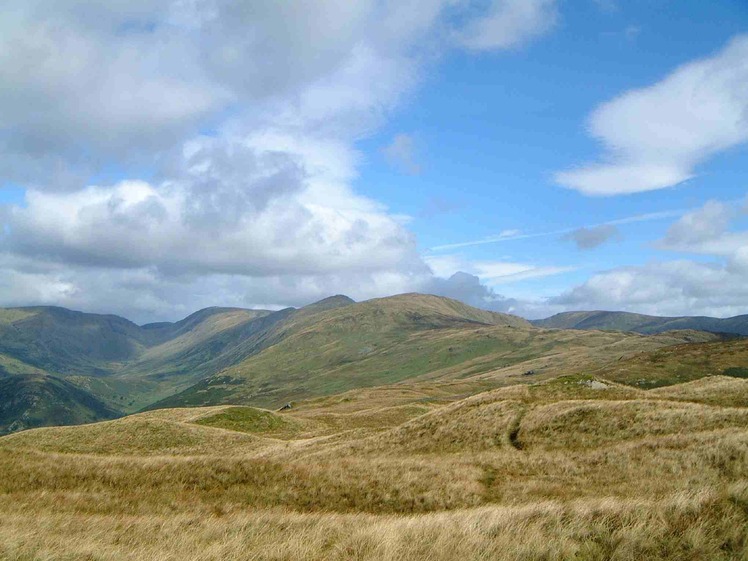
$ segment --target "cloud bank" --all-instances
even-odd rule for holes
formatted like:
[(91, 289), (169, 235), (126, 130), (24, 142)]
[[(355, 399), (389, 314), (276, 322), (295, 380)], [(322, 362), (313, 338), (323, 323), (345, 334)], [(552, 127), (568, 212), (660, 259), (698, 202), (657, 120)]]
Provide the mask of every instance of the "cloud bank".
[[(402, 217), (352, 189), (360, 159), (354, 142), (373, 133), (419, 84), (425, 71), (450, 49), (489, 51), (519, 46), (549, 30), (556, 15), (552, 0), (494, 1), (415, 0), (411, 2), (316, 0), (302, 3), (222, 0), (153, 0), (56, 2), (51, 0), (11, 0), (4, 5), (0, 26), (0, 178), (27, 189), (24, 204), (0, 206), (0, 305), (57, 304), (86, 310), (118, 312), (141, 321), (175, 318), (204, 305), (295, 306), (341, 291), (359, 299), (428, 288), (434, 279)], [(409, 136), (395, 141), (391, 156), (411, 170), (416, 166)]]

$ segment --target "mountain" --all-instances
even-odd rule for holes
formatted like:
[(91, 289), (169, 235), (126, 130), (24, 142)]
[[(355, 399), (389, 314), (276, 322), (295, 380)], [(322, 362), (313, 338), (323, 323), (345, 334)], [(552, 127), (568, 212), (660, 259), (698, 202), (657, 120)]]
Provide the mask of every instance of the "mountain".
[[(164, 322), (139, 326), (118, 316), (82, 313), (55, 307), (39, 307), (0, 309), (0, 376), (38, 375), (57, 389), (64, 379), (66, 389), (77, 388), (81, 400), (84, 394), (104, 405), (106, 412), (97, 417), (98, 407), (91, 407), (92, 415), (71, 415), (69, 422), (87, 422), (133, 411), (185, 389), (203, 378), (235, 364), (273, 344), (284, 336), (285, 326), (292, 317), (296, 321), (353, 303), (348, 297), (335, 296), (300, 309), (290, 308), (276, 311), (213, 307), (201, 310), (177, 322)], [(47, 391), (39, 391), (36, 397), (40, 411), (52, 411), (57, 395)], [(7, 411), (10, 420), (2, 426), (26, 427), (24, 423), (13, 423), (12, 415), (21, 411), (13, 407)], [(47, 423), (40, 420), (34, 424), (60, 424), (61, 415), (49, 413)]]
[[(471, 380), (488, 389), (507, 376), (519, 376), (528, 371), (541, 378), (604, 364), (632, 352), (692, 341), (707, 341), (711, 336), (690, 332), (650, 337), (632, 334), (541, 330), (520, 317), (481, 310), (447, 298), (418, 294), (406, 294), (358, 303), (340, 294), (304, 307), (273, 311), (215, 307), (198, 311), (180, 321), (138, 325), (117, 316), (81, 313), (53, 307), (0, 309), (0, 377), (28, 376), (39, 382), (33, 388), (55, 387), (55, 391), (37, 390), (37, 425), (90, 421), (152, 408), (234, 403), (278, 407), (288, 402), (360, 388), (414, 380)], [(89, 403), (87, 413), (64, 418), (54, 411), (63, 387), (69, 394), (72, 387), (80, 391), (68, 401)], [(28, 426), (14, 423), (27, 409), (9, 408), (7, 426)]]
[(546, 328), (596, 330), (632, 331), (647, 334), (661, 333), (666, 331), (686, 329), (719, 333), (725, 333), (748, 336), (748, 314), (724, 319), (700, 316), (668, 317), (651, 316), (626, 312), (591, 311), (589, 312), (568, 312), (560, 313), (545, 319), (531, 321), (533, 325)]
[(77, 312), (57, 307), (29, 307), (0, 310), (0, 353), (42, 370), (59, 374), (85, 374), (90, 375), (105, 374), (115, 369), (118, 363), (135, 358), (147, 344), (147, 338), (142, 329), (135, 324), (121, 317)]
[[(212, 373), (210, 360), (227, 347), (222, 342), (225, 333), (243, 329), (254, 320), (270, 315), (271, 311), (230, 308), (207, 308), (177, 322), (139, 326), (119, 316), (82, 313), (55, 307), (28, 307), (22, 308), (0, 309), (0, 375), (7, 379), (1, 404), (7, 406), (0, 427), (20, 427), (83, 422), (108, 418), (136, 409), (190, 385), (200, 378), (203, 372)], [(30, 416), (25, 405), (7, 405), (15, 390), (27, 401), (35, 402), (34, 423), (23, 421), (21, 415)], [(70, 404), (70, 415), (62, 415), (58, 403)], [(229, 361), (215, 366), (218, 370)]]
[(139, 326), (121, 317), (73, 311), (57, 307), (29, 307), (21, 308), (0, 309), (0, 353), (31, 366), (60, 375), (109, 375), (120, 371), (127, 365), (159, 357), (167, 361), (188, 349), (212, 339), (219, 334), (273, 313), (265, 310), (251, 310), (236, 308), (208, 308), (197, 312), (178, 322), (168, 322)]
[[(479, 310), (442, 297), (410, 294), (356, 303), (339, 296), (300, 309), (260, 312), (233, 309), (209, 310), (177, 323), (142, 326), (157, 335), (134, 335), (145, 350), (110, 374), (51, 376), (12, 356), (0, 354), (0, 433), (0, 462), (0, 547), (0, 559), (88, 558), (93, 551), (112, 559), (204, 559), (270, 558), (279, 559), (614, 559), (739, 559), (746, 553), (748, 411), (748, 340), (692, 331), (645, 335), (631, 332), (542, 329), (518, 317)], [(126, 403), (136, 395), (154, 395), (196, 375), (188, 370), (210, 355), (211, 368), (229, 365), (153, 407), (176, 405), (119, 417), (102, 388), (119, 388)], [(44, 424), (83, 424), (87, 425), (33, 428)], [(278, 405), (293, 400), (292, 407), (274, 411)]]
[(121, 413), (113, 409), (89, 393), (64, 380), (44, 375), (19, 375), (0, 377), (0, 435), (15, 431), (49, 425), (73, 425), (120, 417)]
[(504, 376), (516, 376), (528, 371), (539, 376), (553, 376), (570, 369), (613, 361), (623, 354), (693, 340), (711, 340), (712, 336), (691, 333), (650, 338), (638, 335), (540, 330), (519, 317), (480, 310), (447, 298), (417, 294), (407, 294), (352, 304), (312, 314), (301, 311), (274, 327), (276, 339), (272, 345), (176, 394), (153, 404), (149, 408), (242, 404), (266, 407), (279, 407), (290, 401), (337, 393), (353, 389), (422, 379), (449, 380), (482, 377), (487, 386)]

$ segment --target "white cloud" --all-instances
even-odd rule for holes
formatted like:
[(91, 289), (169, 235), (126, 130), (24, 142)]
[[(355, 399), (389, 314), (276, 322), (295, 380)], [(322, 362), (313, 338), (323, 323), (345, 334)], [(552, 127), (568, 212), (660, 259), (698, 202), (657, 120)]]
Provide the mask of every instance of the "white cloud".
[(588, 126), (591, 135), (600, 140), (606, 150), (601, 163), (587, 164), (579, 168), (557, 173), (555, 179), (560, 184), (588, 195), (614, 195), (640, 192), (672, 187), (692, 177), (698, 165), (718, 153), (748, 140), (748, 36), (738, 36), (716, 55), (681, 66), (661, 81), (651, 86), (627, 92), (597, 108), (590, 117)]
[[(153, 155), (176, 146), (199, 127), (220, 127), (228, 114), (237, 117), (245, 129), (270, 125), (360, 135), (370, 131), (400, 97), (417, 83), (422, 62), (444, 51), (450, 44), (446, 38), (468, 26), (483, 25), (504, 14), (504, 28), (491, 31), (492, 41), (483, 48), (497, 50), (538, 35), (542, 30), (524, 22), (526, 11), (539, 21), (554, 10), (553, 0), (496, 1), (488, 12), (476, 11), (469, 0), (418, 0), (414, 2), (317, 0), (301, 3), (260, 0), (246, 3), (234, 0), (157, 0), (59, 2), (52, 0), (8, 0), (0, 17), (0, 122), (0, 172), (6, 180), (35, 184), (41, 188), (75, 188), (77, 182), (114, 161), (118, 166), (149, 162)], [(453, 10), (470, 12), (469, 21), (451, 18)]]
[[(554, 17), (553, 1), (533, 2), (532, 15), (515, 2), (496, 1), (487, 11), (479, 1), (419, 0), (414, 2), (318, 0), (303, 3), (221, 0), (130, 0), (58, 2), (51, 0), (12, 0), (4, 5), (0, 24), (0, 175), (27, 188), (26, 204), (0, 208), (0, 305), (52, 303), (94, 311), (115, 311), (140, 319), (173, 318), (204, 305), (302, 304), (338, 291), (361, 299), (423, 288), (434, 280), (402, 218), (351, 188), (360, 162), (354, 143), (372, 132), (420, 81), (422, 72), (472, 26), (486, 27), (484, 49), (504, 49), (531, 39), (547, 28), (536, 23)], [(87, 176), (113, 167), (120, 181), (89, 183)]]
[(722, 317), (734, 316), (748, 312), (748, 269), (739, 269), (732, 264), (727, 266), (717, 263), (705, 263), (683, 260), (620, 268), (595, 275), (583, 284), (556, 298), (551, 299), (550, 303), (572, 310), (584, 309), (589, 310), (600, 309), (629, 311), (654, 315), (674, 316), (679, 315), (704, 315)]
[(547, 32), (556, 22), (555, 0), (493, 0), (486, 12), (468, 20), (464, 27), (455, 32), (455, 39), (457, 43), (471, 50), (479, 51), (509, 48), (523, 44), (530, 39)]
[(716, 201), (709, 201), (701, 208), (688, 213), (670, 227), (660, 246), (666, 248), (687, 248), (717, 239), (727, 231), (729, 225), (735, 214), (733, 208), (727, 204)]
[(84, 311), (118, 314), (140, 323), (179, 319), (201, 308), (217, 305), (272, 309), (304, 305), (337, 293), (343, 293), (359, 300), (424, 289), (434, 278), (426, 272), (384, 271), (303, 275), (296, 274), (256, 277), (226, 274), (164, 275), (153, 268), (128, 269), (79, 266), (46, 261), (21, 259), (7, 254), (0, 254), (0, 306), (31, 305), (57, 305)]
[(671, 226), (664, 239), (657, 243), (657, 247), (664, 250), (698, 253), (710, 256), (710, 261), (676, 260), (650, 263), (638, 266), (622, 267), (598, 273), (582, 284), (551, 300), (549, 304), (567, 309), (602, 309), (623, 310), (656, 315), (706, 315), (722, 317), (748, 313), (748, 231), (729, 231), (732, 222), (738, 215), (736, 205), (710, 200), (701, 208), (686, 214)]
[(262, 276), (296, 273), (301, 275), (416, 268), (420, 262), (412, 235), (378, 205), (353, 193), (335, 180), (336, 169), (329, 178), (323, 168), (310, 173), (304, 169), (304, 154), (265, 152), (248, 147), (240, 151), (232, 144), (230, 153), (212, 141), (188, 158), (189, 172), (156, 186), (143, 182), (125, 181), (111, 187), (92, 187), (70, 193), (29, 192), (24, 207), (13, 207), (8, 218), (9, 232), (5, 237), (4, 247), (17, 254), (91, 266), (129, 268), (154, 267), (163, 273), (217, 273)]

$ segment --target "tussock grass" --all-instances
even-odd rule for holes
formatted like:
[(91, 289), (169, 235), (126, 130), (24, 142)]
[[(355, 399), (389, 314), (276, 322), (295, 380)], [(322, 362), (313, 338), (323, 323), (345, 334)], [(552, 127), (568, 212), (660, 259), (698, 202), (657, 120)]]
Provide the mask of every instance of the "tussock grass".
[(737, 407), (748, 407), (748, 380), (739, 379), (725, 376), (710, 376), (695, 381), (651, 390), (650, 395), (666, 399), (688, 401), (718, 406)]
[(723, 405), (739, 402), (747, 381), (714, 377), (681, 386), (646, 391), (586, 375), (574, 375), (539, 383), (500, 388), (457, 399), (473, 382), (423, 383), (366, 389), (300, 403), (284, 413), (232, 406), (154, 411), (96, 425), (32, 430), (0, 439), (0, 559), (193, 560), (231, 559), (306, 560), (338, 559), (387, 560), (746, 559), (748, 528), (748, 408)]
[(747, 492), (744, 486), (737, 486), (720, 493), (703, 490), (680, 494), (664, 501), (581, 501), (568, 504), (544, 502), (522, 507), (491, 507), (413, 517), (350, 515), (310, 515), (274, 512), (179, 514), (165, 520), (147, 516), (42, 515), (32, 525), (24, 515), (4, 515), (0, 529), (0, 558), (15, 561), (34, 559), (159, 560), (295, 560), (392, 560), (427, 559), (436, 561), (485, 559), (521, 561), (533, 559), (560, 560), (574, 559), (599, 560), (741, 559), (748, 555), (745, 538)]
[(255, 449), (265, 443), (248, 435), (230, 431), (224, 431), (160, 419), (133, 416), (112, 421), (80, 426), (42, 428), (10, 435), (3, 441), (4, 447), (65, 454), (126, 455), (144, 456), (157, 455), (188, 455), (234, 453)]
[(567, 401), (539, 407), (524, 417), (520, 437), (525, 445), (545, 448), (568, 449), (596, 447), (649, 436), (675, 434), (692, 434), (699, 431), (708, 431), (731, 427), (742, 428), (748, 427), (748, 410), (706, 407), (698, 404), (638, 400), (620, 401), (599, 401)]

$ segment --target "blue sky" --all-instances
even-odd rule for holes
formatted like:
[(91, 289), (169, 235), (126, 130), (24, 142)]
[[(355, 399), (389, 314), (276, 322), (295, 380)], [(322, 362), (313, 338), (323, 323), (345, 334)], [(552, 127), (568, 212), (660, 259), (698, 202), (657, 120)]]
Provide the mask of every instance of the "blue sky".
[[(463, 53), (453, 54), (380, 134), (360, 144), (368, 157), (358, 184), (363, 191), (384, 200), (395, 211), (415, 216), (411, 225), (426, 256), (436, 258), (455, 255), (466, 261), (517, 261), (568, 270), (551, 278), (502, 284), (497, 290), (522, 297), (550, 296), (584, 281), (592, 272), (664, 258), (651, 242), (664, 236), (674, 217), (703, 206), (709, 199), (740, 200), (747, 192), (748, 152), (745, 146), (737, 146), (698, 167), (698, 176), (674, 188), (617, 197), (590, 197), (556, 185), (552, 173), (596, 158), (600, 146), (585, 130), (586, 117), (599, 104), (633, 88), (646, 87), (661, 80), (680, 65), (718, 52), (730, 38), (748, 30), (748, 5), (732, 1), (711, 3), (706, 11), (704, 2), (654, 2), (615, 3), (567, 2), (562, 7), (562, 20), (546, 37), (520, 50), (471, 56)], [(446, 245), (496, 237), (504, 231), (516, 230), (529, 236), (649, 215), (651, 219), (618, 226), (619, 239), (584, 251), (562, 235), (551, 234), (458, 248), (431, 249)], [(376, 151), (400, 130), (414, 138), (414, 157), (422, 168), (418, 174), (403, 175)]]
[(491, 0), (448, 2), (441, 0), (280, 3), (219, 0), (55, 3), (49, 0), (17, 1), (0, 17), (0, 81), (11, 85), (0, 93), (0, 262), (0, 305), (55, 304), (93, 311), (116, 312), (139, 321), (173, 319), (207, 305), (266, 307), (301, 305), (339, 291), (361, 299), (409, 291), (434, 292), (488, 308), (538, 318), (569, 309), (617, 309), (664, 315), (699, 314), (726, 316), (748, 312), (748, 216), (748, 4), (742, 1)]

